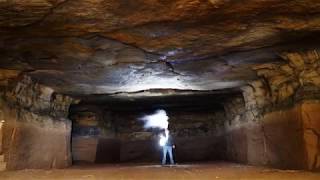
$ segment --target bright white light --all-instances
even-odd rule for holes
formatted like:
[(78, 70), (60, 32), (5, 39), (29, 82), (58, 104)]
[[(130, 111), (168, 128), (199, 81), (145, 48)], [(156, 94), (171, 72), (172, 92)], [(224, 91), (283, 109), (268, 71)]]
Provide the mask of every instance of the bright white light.
[(166, 128), (165, 132), (165, 136), (162, 134), (160, 134), (159, 144), (160, 146), (164, 146), (166, 143), (169, 137), (169, 132)]
[(154, 113), (156, 114), (148, 115), (147, 115), (141, 118), (139, 118), (145, 122), (144, 127), (147, 128), (154, 128), (167, 129), (168, 127), (168, 121), (169, 117), (167, 115), (165, 110), (158, 110)]
[(154, 114), (150, 115), (147, 115), (139, 119), (145, 122), (144, 127), (145, 128), (155, 128), (164, 129), (165, 131), (165, 135), (161, 134), (159, 135), (160, 139), (159, 140), (159, 144), (160, 146), (164, 146), (166, 143), (169, 137), (169, 133), (168, 128), (169, 123), (168, 121), (169, 117), (167, 115), (165, 110), (157, 110)]
[(167, 138), (165, 136), (161, 135), (160, 136), (159, 145), (162, 146), (164, 146), (166, 144)]

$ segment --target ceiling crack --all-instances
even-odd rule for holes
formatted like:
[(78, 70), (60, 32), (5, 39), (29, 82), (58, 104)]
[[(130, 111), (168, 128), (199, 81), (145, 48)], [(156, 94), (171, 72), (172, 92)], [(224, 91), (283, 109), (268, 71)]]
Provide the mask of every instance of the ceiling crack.
[(33, 22), (25, 25), (13, 27), (16, 28), (25, 28), (37, 25), (38, 24), (40, 24), (46, 20), (49, 16), (53, 14), (55, 10), (59, 8), (65, 4), (73, 0), (65, 0), (61, 2), (56, 4), (56, 5), (50, 8), (47, 13), (43, 15), (40, 19), (36, 20)]

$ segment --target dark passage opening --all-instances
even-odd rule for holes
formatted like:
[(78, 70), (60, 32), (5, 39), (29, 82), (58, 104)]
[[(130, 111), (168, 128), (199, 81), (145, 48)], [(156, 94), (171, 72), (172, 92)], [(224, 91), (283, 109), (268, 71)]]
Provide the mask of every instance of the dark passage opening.
[(224, 134), (224, 123), (227, 122), (223, 102), (227, 97), (237, 95), (237, 91), (232, 93), (219, 95), (208, 93), (156, 96), (115, 96), (99, 95), (83, 97), (81, 103), (71, 106), (69, 117), (73, 121), (72, 132), (72, 154), (74, 163), (80, 162), (95, 163), (160, 163), (162, 156), (162, 148), (159, 144), (159, 134), (161, 130), (157, 128), (144, 128), (144, 122), (138, 119), (145, 115), (149, 115), (160, 109), (164, 109), (169, 117), (169, 128), (176, 147), (173, 152), (175, 161), (179, 163), (187, 162), (204, 161), (225, 160), (225, 142), (222, 135)]

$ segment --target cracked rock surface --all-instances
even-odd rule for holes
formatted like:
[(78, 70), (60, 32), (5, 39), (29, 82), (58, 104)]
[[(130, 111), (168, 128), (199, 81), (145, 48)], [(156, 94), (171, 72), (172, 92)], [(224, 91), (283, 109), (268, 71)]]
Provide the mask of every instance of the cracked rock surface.
[(277, 0), (264, 1), (258, 0), (246, 0), (242, 1), (226, 0), (179, 0), (171, 1), (149, 0), (130, 1), (122, 0), (36, 0), (1, 0), (0, 5), (0, 83), (5, 85), (12, 77), (13, 72), (21, 72), (29, 75), (38, 82), (49, 86), (59, 93), (76, 94), (99, 94), (121, 92), (131, 92), (149, 89), (168, 89), (209, 90), (238, 88), (247, 82), (257, 78), (255, 72), (251, 70), (251, 65), (274, 62), (281, 62), (280, 54), (285, 51), (297, 51), (303, 49), (318, 49), (317, 43), (320, 20), (320, 2), (316, 0), (293, 1)]

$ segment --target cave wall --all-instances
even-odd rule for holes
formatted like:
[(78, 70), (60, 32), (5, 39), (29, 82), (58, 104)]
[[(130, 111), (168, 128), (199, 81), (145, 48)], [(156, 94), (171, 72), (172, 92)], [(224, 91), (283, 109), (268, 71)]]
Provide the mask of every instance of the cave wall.
[(170, 122), (172, 126), (173, 135), (175, 139), (177, 147), (176, 152), (176, 157), (178, 161), (202, 161), (219, 160), (224, 159), (224, 150), (225, 146), (223, 136), (224, 132), (223, 125), (224, 127), (225, 114), (223, 110), (213, 109), (206, 111), (185, 111), (182, 109), (178, 111), (169, 112), (169, 116), (172, 118)]
[(304, 169), (320, 171), (319, 154), (320, 150), (319, 135), (320, 130), (319, 125), (320, 119), (319, 112), (320, 108), (319, 93), (320, 88), (319, 84), (320, 78), (318, 69), (319, 67), (319, 57), (316, 50), (302, 53), (292, 53), (282, 54), (287, 63), (277, 64), (266, 64), (255, 67), (258, 75), (262, 79), (251, 82), (242, 88), (244, 96), (231, 99), (225, 102), (225, 109), (228, 116), (228, 120), (225, 124), (227, 134), (226, 137), (227, 156), (229, 160), (256, 165), (263, 165), (277, 168), (288, 169)]
[(245, 119), (241, 121), (234, 120), (226, 124), (227, 131), (227, 135), (226, 139), (227, 143), (227, 154), (228, 159), (233, 161), (255, 165), (263, 165), (285, 169), (302, 169), (304, 166), (304, 150), (303, 133), (302, 120), (299, 115), (300, 111), (300, 106), (298, 105), (289, 109), (267, 113), (258, 119), (250, 120)]
[[(223, 146), (223, 142), (220, 135), (222, 134), (221, 130), (223, 129), (223, 122), (225, 115), (223, 111), (206, 110), (202, 111), (196, 110), (187, 110), (181, 109), (179, 110), (167, 110), (169, 121), (170, 131), (174, 139), (176, 146), (175, 153), (175, 157), (178, 162), (209, 160), (212, 160), (222, 158)], [(115, 121), (119, 124), (118, 135), (122, 140), (122, 146), (126, 147), (121, 149), (121, 160), (126, 161), (139, 157), (144, 157), (151, 156), (147, 159), (154, 160), (158, 160), (161, 153), (161, 149), (158, 144), (158, 139), (157, 135), (154, 131), (142, 129), (143, 124), (136, 119), (142, 114), (140, 113), (125, 116), (122, 112), (115, 115)], [(148, 152), (142, 150), (148, 148)], [(141, 142), (139, 146), (136, 142)], [(134, 126), (130, 126), (130, 124), (134, 124)], [(144, 146), (140, 145), (144, 144)]]
[(304, 149), (305, 161), (305, 165), (308, 169), (320, 171), (320, 102), (318, 101), (308, 101), (310, 102), (303, 103), (301, 106), (301, 115), (303, 122), (303, 131)]
[(319, 170), (319, 153), (320, 149), (319, 138), (319, 124), (320, 101), (303, 101), (289, 108), (281, 110), (265, 113), (261, 118), (248, 121), (238, 121), (234, 120), (226, 124), (227, 134), (226, 138), (227, 150), (227, 156), (229, 160), (244, 163), (267, 166), (284, 169), (298, 169)]
[[(89, 162), (103, 163), (122, 162), (158, 162), (161, 157), (161, 149), (158, 144), (158, 135), (159, 131), (155, 129), (143, 129), (143, 123), (137, 119), (145, 114), (154, 112), (149, 110), (141, 111), (105, 111), (102, 114), (98, 107), (87, 107), (78, 109), (71, 118), (74, 122), (72, 140), (73, 154), (74, 160), (79, 160)], [(207, 110), (197, 111), (191, 110), (187, 111), (181, 110), (168, 111), (171, 132), (175, 140), (176, 147), (175, 152), (175, 157), (178, 162), (209, 160), (220, 159), (224, 158), (224, 142), (222, 138), (225, 115), (223, 110), (216, 111), (212, 110)], [(97, 152), (93, 155), (91, 154)]]
[(69, 105), (74, 101), (72, 98), (54, 93), (53, 89), (40, 85), (34, 82), (27, 76), (23, 76), (10, 87), (8, 87), (2, 97), (1, 106), (4, 122), (3, 130), (2, 149), (5, 156), (6, 168), (11, 170), (15, 169), (36, 168), (46, 169), (51, 168), (64, 168), (71, 165), (70, 143), (71, 127), (71, 121), (67, 119)]

